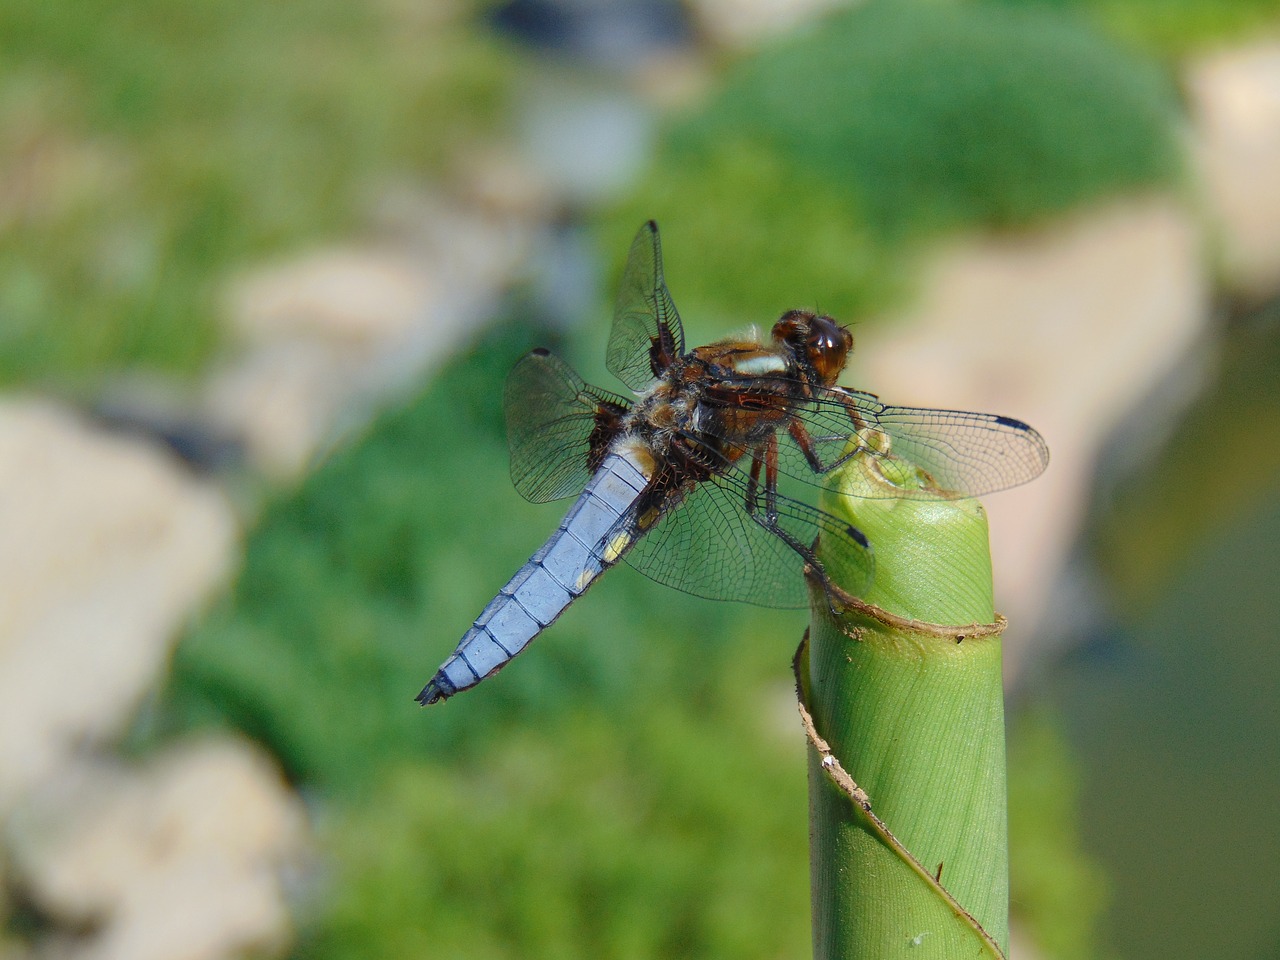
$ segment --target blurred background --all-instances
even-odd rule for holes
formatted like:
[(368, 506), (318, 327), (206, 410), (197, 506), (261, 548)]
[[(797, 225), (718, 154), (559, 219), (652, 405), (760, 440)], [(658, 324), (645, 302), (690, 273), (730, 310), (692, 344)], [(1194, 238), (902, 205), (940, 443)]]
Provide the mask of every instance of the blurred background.
[(1014, 945), (1017, 959), (1280, 957), (1280, 651), (1280, 10), (1277, 0), (515, 0), (303, 0), (295, 3), (2, 0), (0, 31), (0, 958), (790, 958), (810, 955), (804, 751), (788, 667), (805, 615), (694, 600), (621, 570), (565, 615), (513, 669), (445, 707), (421, 712), (411, 700), (476, 614), (562, 516), (519, 500), (508, 479), (500, 391), (512, 362), (533, 344), (554, 347), (600, 384), (612, 289), (634, 230), (651, 216), (663, 225), (668, 281), (694, 344), (808, 306), (850, 322), (859, 346), (843, 381), (896, 402), (1005, 412), (1037, 425), (1054, 451), (1045, 477), (987, 501), (1007, 640)]

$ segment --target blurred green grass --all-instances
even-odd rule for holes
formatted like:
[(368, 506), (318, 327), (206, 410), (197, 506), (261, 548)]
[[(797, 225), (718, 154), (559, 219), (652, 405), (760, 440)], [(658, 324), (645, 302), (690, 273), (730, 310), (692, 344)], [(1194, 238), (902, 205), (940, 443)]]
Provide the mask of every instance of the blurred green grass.
[(1276, 0), (1106, 0), (1003, 0), (1019, 7), (1041, 2), (1047, 8), (1074, 12), (1086, 16), (1096, 27), (1123, 42), (1167, 60), (1173, 60), (1217, 47), (1246, 41), (1280, 31), (1280, 2)]
[(66, 0), (3, 0), (0, 7), (0, 382), (91, 383), (102, 371), (137, 365), (191, 375), (207, 363), (220, 338), (216, 317), (219, 285), (234, 267), (359, 225), (375, 193), (396, 177), (415, 178), (448, 162), (450, 152), (491, 128), (500, 112), (513, 67), (512, 53), (466, 22), (467, 4), (446, 15), (430, 5), (306, 0), (283, 7), (235, 0), (194, 0), (180, 4), (131, 0), (89, 8)]
[[(402, 766), (380, 781), (376, 799), (329, 826), (325, 838), (345, 881), (329, 911), (299, 952), (306, 957), (399, 957), (422, 954), (457, 958), (770, 957), (802, 955), (809, 939), (805, 780), (799, 736), (784, 744), (763, 743), (755, 730), (732, 729), (723, 710), (693, 711), (677, 700), (656, 696), (646, 710), (609, 713), (597, 706), (580, 709), (554, 723), (509, 732), (464, 763)], [(627, 642), (661, 642), (655, 634), (643, 630)], [(785, 656), (778, 656), (777, 673), (785, 673)]]
[(698, 270), (682, 290), (682, 303), (730, 323), (763, 322), (821, 295), (821, 309), (848, 321), (880, 308), (905, 291), (919, 244), (953, 231), (1025, 225), (1119, 193), (1177, 187), (1183, 175), (1177, 98), (1172, 80), (1161, 68), (1092, 31), (1079, 18), (1034, 5), (1025, 8), (896, 0), (873, 0), (808, 27), (731, 68), (713, 100), (675, 123), (645, 184), (611, 216), (606, 234), (609, 249), (625, 250), (628, 231), (648, 216), (673, 225), (699, 254)]

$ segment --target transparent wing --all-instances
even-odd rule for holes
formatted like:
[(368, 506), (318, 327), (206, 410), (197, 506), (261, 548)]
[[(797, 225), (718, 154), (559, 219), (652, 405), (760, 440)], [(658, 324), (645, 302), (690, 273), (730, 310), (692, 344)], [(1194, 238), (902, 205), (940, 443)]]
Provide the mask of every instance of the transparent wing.
[(1020, 420), (997, 414), (886, 405), (873, 395), (834, 387), (806, 407), (801, 416), (811, 434), (820, 437), (819, 456), (826, 463), (834, 462), (845, 450), (852, 412), (864, 425), (889, 437), (888, 453), (906, 460), (928, 473), (938, 488), (967, 496), (980, 496), (1022, 484), (1036, 478), (1046, 469), (1049, 459), (1048, 445), (1036, 430)]
[(630, 404), (626, 399), (587, 384), (565, 363), (541, 348), (524, 356), (511, 371), (506, 384), (504, 400), (512, 481), (520, 495), (533, 502), (543, 503), (579, 494), (591, 476), (594, 452), (608, 445), (617, 421)]
[(638, 232), (631, 247), (618, 291), (612, 328), (606, 354), (606, 367), (632, 390), (641, 391), (654, 379), (654, 363), (662, 368), (684, 353), (685, 345), (682, 324), (664, 281), (659, 233), (655, 222), (649, 220)]
[[(821, 390), (816, 398), (801, 404), (794, 413), (819, 461), (829, 469), (849, 453), (851, 437), (859, 430), (882, 433), (889, 441), (879, 449), (863, 445), (862, 452), (865, 456), (902, 458), (930, 475), (934, 488), (965, 496), (979, 496), (1016, 486), (1034, 479), (1048, 466), (1048, 446), (1037, 430), (1019, 420), (997, 414), (885, 405), (874, 395), (838, 387)], [(779, 471), (811, 485), (826, 487), (830, 482), (830, 472), (816, 472), (800, 447), (780, 428)], [(914, 498), (934, 495), (931, 491), (892, 487), (867, 488), (863, 496)]]
[[(803, 607), (809, 603), (802, 556), (782, 538), (761, 525), (746, 512), (747, 478), (738, 470), (702, 483), (678, 506), (659, 520), (654, 529), (625, 556), (630, 565), (658, 582), (700, 597), (746, 602), (769, 607)], [(875, 570), (872, 552), (860, 533), (835, 517), (781, 494), (778, 499), (779, 525), (789, 538), (809, 549), (817, 537), (841, 540), (844, 549), (825, 551), (825, 555), (846, 557), (840, 568), (826, 570), (827, 576), (850, 592), (859, 592), (870, 583)]]

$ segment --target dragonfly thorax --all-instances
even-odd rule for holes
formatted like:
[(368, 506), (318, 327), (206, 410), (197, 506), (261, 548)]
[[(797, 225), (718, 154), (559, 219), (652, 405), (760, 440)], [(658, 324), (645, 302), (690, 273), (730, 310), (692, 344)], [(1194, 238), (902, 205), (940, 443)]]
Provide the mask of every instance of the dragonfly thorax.
[(656, 462), (671, 461), (678, 471), (689, 470), (688, 480), (699, 481), (710, 475), (722, 474), (781, 426), (808, 394), (809, 375), (799, 367), (790, 350), (767, 346), (756, 340), (727, 339), (697, 349), (676, 359), (640, 396), (622, 420), (617, 440), (619, 445), (644, 444)]

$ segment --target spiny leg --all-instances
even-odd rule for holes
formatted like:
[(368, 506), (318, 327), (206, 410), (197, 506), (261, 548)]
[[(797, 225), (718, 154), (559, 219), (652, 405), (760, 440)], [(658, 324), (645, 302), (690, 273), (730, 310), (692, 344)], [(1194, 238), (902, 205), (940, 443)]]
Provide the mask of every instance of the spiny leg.
[[(777, 497), (778, 461), (778, 441), (776, 433), (771, 433), (767, 442), (752, 449), (747, 493), (744, 506), (749, 516), (764, 529), (776, 536), (799, 555), (815, 574), (822, 585), (829, 607), (834, 614), (836, 610), (827, 574), (813, 547), (803, 544), (780, 524)], [(762, 465), (765, 471), (764, 492), (765, 509), (762, 515), (760, 508), (760, 474)]]
[[(816, 555), (817, 539), (811, 547), (806, 547), (781, 526), (777, 506), (778, 450), (778, 435), (774, 432), (766, 443), (752, 451), (752, 464), (748, 489), (748, 512), (756, 522), (781, 539), (801, 556), (814, 572), (822, 586), (832, 615), (838, 614), (831, 583), (824, 566)], [(816, 471), (823, 472), (819, 459), (812, 449), (808, 432), (799, 421), (793, 420), (789, 431)], [(758, 511), (758, 480), (762, 459), (765, 467), (765, 489), (766, 511), (762, 518)], [(848, 536), (865, 549), (869, 549), (869, 544), (864, 535), (855, 526), (849, 525), (845, 528)], [(830, 469), (834, 469), (849, 458), (850, 454), (841, 458)]]
[[(814, 442), (805, 425), (797, 418), (792, 418), (788, 426), (789, 434), (801, 451), (811, 469), (816, 473), (825, 474), (835, 470), (847, 463), (850, 459), (867, 448), (861, 443), (829, 464), (824, 464), (814, 448)], [(857, 429), (863, 429), (865, 422), (855, 408), (845, 404)], [(835, 435), (821, 438), (825, 441), (847, 440), (847, 437)]]
[(788, 430), (792, 438), (803, 454), (811, 469), (816, 473), (826, 473), (830, 469), (823, 465), (813, 447), (813, 442), (805, 425), (798, 418), (792, 417), (788, 425)]
[(745, 503), (748, 514), (754, 517), (754, 513), (759, 491), (759, 477), (762, 465), (762, 448), (758, 446), (750, 450), (751, 460), (751, 465)]

